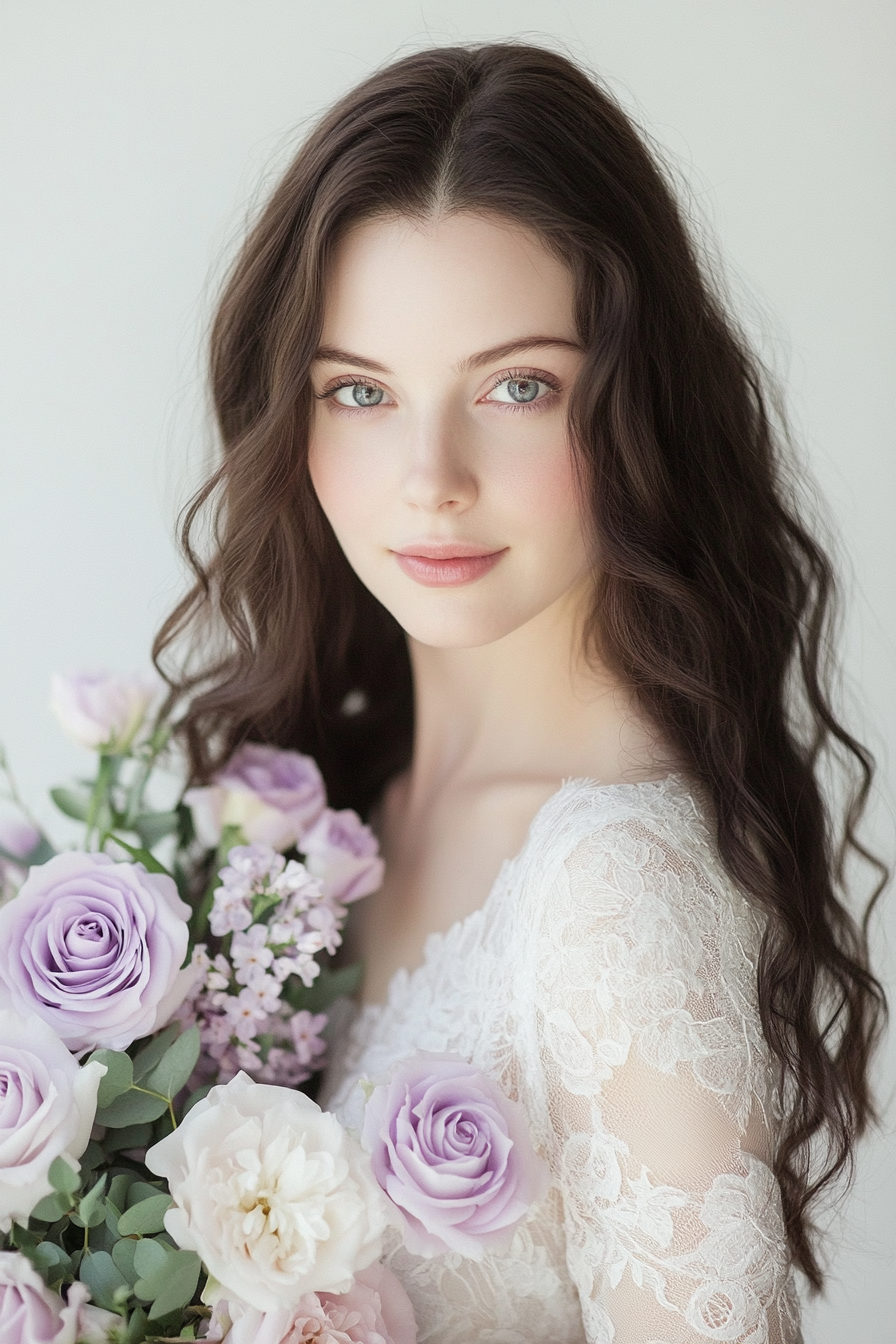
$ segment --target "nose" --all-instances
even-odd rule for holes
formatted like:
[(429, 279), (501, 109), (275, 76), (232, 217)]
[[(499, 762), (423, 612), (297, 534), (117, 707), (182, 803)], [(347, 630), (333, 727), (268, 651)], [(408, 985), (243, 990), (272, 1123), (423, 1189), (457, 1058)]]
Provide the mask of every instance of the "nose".
[(462, 425), (451, 415), (434, 413), (417, 421), (409, 439), (401, 493), (405, 503), (424, 513), (462, 512), (474, 503), (478, 493), (478, 486), (471, 459), (470, 446), (466, 441)]

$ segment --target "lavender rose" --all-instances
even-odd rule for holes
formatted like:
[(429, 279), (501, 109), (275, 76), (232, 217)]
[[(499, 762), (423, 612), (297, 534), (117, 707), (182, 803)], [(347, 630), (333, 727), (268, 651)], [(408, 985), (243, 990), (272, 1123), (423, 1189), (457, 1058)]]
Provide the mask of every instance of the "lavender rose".
[(326, 807), (316, 823), (303, 837), (302, 846), (308, 870), (321, 881), (325, 895), (331, 899), (348, 904), (374, 892), (382, 885), (385, 864), (378, 854), (378, 843), (370, 828), (363, 824), (355, 812), (349, 809), (336, 811)]
[(0, 1011), (0, 1231), (9, 1232), (13, 1220), (24, 1223), (39, 1200), (52, 1191), (47, 1172), (56, 1157), (65, 1156), (76, 1169), (89, 1140), (96, 1109), (97, 1089), (107, 1069), (96, 1061), (80, 1067), (52, 1029), (38, 1019), (25, 1020), (9, 1010)]
[(24, 1016), (33, 1015), (50, 1025), (73, 1053), (100, 1046), (120, 1050), (164, 1025), (192, 988), (197, 973), (193, 967), (180, 972), (187, 948), (189, 908), (179, 899), (174, 881), (165, 875), (147, 873), (141, 864), (117, 863), (106, 855), (67, 852), (32, 870), (16, 897), (0, 910), (0, 1008), (9, 1007)]
[(105, 1344), (111, 1325), (121, 1325), (121, 1317), (96, 1307), (87, 1306), (88, 1291), (84, 1283), (76, 1282), (69, 1287), (67, 1302), (48, 1288), (29, 1260), (23, 1255), (12, 1252), (0, 1252), (0, 1338), (4, 1344), (77, 1344)]
[(82, 671), (66, 676), (57, 675), (52, 678), (50, 704), (65, 731), (78, 743), (92, 749), (121, 752), (126, 750), (145, 721), (149, 708), (161, 691), (162, 681), (154, 675), (137, 674), (117, 676), (101, 672)]
[(323, 780), (313, 758), (298, 753), (260, 744), (248, 743), (241, 747), (207, 787), (189, 789), (183, 797), (191, 810), (197, 835), (207, 847), (218, 845), (224, 825), (238, 826), (249, 843), (265, 843), (282, 852), (298, 842), (324, 809), (325, 795)]
[(523, 1108), (506, 1098), (491, 1079), (454, 1056), (421, 1052), (395, 1066), (388, 1085), (375, 1088), (367, 1104), (362, 1138), (371, 1155), (374, 1173), (381, 1186), (405, 1216), (405, 1245), (411, 1253), (428, 1258), (449, 1250), (480, 1261), (487, 1252), (507, 1250), (515, 1229), (534, 1202), (546, 1193), (551, 1181), (546, 1167), (533, 1149)]

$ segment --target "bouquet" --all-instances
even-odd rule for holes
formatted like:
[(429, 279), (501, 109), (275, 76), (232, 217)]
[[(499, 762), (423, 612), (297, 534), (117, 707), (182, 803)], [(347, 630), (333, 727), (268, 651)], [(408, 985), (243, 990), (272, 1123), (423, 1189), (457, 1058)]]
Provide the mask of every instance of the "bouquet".
[(369, 1090), (363, 1135), (353, 1135), (307, 1095), (325, 1058), (329, 1007), (357, 985), (359, 967), (333, 968), (350, 904), (378, 889), (384, 872), (374, 836), (353, 812), (329, 809), (320, 773), (310, 757), (261, 744), (245, 743), (206, 788), (188, 789), (171, 810), (152, 810), (147, 793), (170, 739), (170, 726), (151, 710), (160, 688), (148, 679), (81, 676), (54, 679), (52, 705), (71, 735), (98, 754), (93, 779), (51, 792), (58, 808), (85, 826), (82, 849), (59, 852), (25, 810), (3, 758), (0, 762), (22, 816), (0, 823), (0, 1311), (3, 1344), (120, 1344), (202, 1338), (236, 1344), (413, 1344), (416, 1333), (410, 1301), (381, 1259), (387, 1230), (420, 1256), (454, 1252), (476, 1258), (503, 1247), (549, 1182), (518, 1107), (464, 1060), (420, 1053)]

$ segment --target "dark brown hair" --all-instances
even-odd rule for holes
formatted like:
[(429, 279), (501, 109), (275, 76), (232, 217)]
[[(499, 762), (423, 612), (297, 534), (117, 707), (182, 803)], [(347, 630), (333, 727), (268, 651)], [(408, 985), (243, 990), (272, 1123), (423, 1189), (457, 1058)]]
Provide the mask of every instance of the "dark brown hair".
[[(600, 552), (590, 637), (601, 658), (635, 689), (644, 711), (713, 801), (721, 856), (729, 872), (768, 917), (757, 975), (763, 1029), (780, 1071), (785, 1114), (775, 1158), (793, 1259), (817, 1288), (822, 1278), (807, 1213), (813, 1197), (850, 1163), (853, 1144), (872, 1116), (867, 1063), (884, 1014), (883, 994), (869, 970), (865, 934), (839, 897), (849, 854), (871, 858), (855, 836), (872, 777), (871, 759), (835, 717), (827, 688), (833, 587), (830, 563), (789, 502), (762, 374), (707, 283), (669, 186), (638, 134), (611, 98), (571, 62), (542, 48), (508, 44), (424, 50), (378, 72), (340, 101), (309, 136), (253, 228), (227, 285), (212, 333), (212, 382), (224, 454), (221, 466), (186, 511), (182, 539), (197, 582), (158, 634), (156, 657), (187, 632), (193, 634), (193, 660), (171, 683), (188, 704), (181, 724), (195, 779), (203, 780), (247, 737), (299, 748), (319, 758), (333, 803), (367, 812), (389, 777), (409, 762), (413, 728), (411, 676), (403, 632), (351, 571), (315, 498), (306, 464), (310, 368), (320, 336), (325, 281), (335, 245), (351, 225), (382, 212), (490, 211), (530, 227), (572, 268), (577, 284), (577, 323), (588, 356), (571, 398), (571, 431)], [(850, 798), (839, 825), (821, 794), (818, 770), (830, 755), (853, 767)], [(204, 559), (190, 539), (206, 505), (215, 505), (213, 543)], [(364, 693), (366, 710), (349, 716), (340, 707), (353, 689)]]

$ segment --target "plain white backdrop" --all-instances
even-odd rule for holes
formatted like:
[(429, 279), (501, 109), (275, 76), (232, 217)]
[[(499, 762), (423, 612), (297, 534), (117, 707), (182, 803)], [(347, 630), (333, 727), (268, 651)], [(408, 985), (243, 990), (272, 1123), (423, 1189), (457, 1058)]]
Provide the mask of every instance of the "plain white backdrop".
[[(46, 705), (50, 673), (89, 665), (124, 670), (146, 666), (153, 631), (183, 583), (173, 541), (175, 515), (200, 477), (211, 449), (202, 382), (203, 341), (216, 286), (251, 211), (311, 121), (333, 98), (392, 56), (432, 43), (518, 37), (558, 47), (598, 72), (670, 158), (700, 224), (719, 245), (734, 306), (787, 386), (791, 420), (837, 536), (848, 600), (843, 647), (847, 712), (882, 764), (869, 839), (893, 856), (893, 745), (896, 740), (896, 324), (896, 7), (884, 0), (348, 0), (328, 5), (310, 0), (1, 0), (2, 202), (0, 257), (4, 302), (0, 479), (0, 731), (26, 791), (49, 824), (46, 789), (90, 763), (57, 732)], [(857, 1184), (833, 1226), (829, 1292), (806, 1313), (806, 1344), (891, 1344), (896, 1336), (896, 1055), (892, 1041), (880, 1067), (881, 1130), (860, 1152)], [(890, 948), (896, 946), (896, 894), (890, 894), (875, 928), (878, 967), (896, 995)]]

